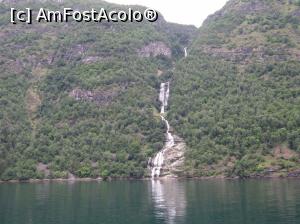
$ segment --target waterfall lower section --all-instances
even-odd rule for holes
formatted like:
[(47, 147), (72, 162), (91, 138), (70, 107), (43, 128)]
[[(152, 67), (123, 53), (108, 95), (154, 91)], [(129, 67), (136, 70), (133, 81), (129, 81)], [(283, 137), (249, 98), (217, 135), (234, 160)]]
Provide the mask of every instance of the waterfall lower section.
[(182, 139), (172, 134), (172, 131), (168, 121), (165, 117), (165, 113), (168, 105), (168, 101), (170, 92), (170, 82), (161, 83), (159, 96), (159, 100), (161, 103), (161, 108), (160, 115), (161, 119), (165, 124), (167, 128), (166, 135), (166, 141), (164, 146), (162, 150), (158, 152), (154, 158), (149, 160), (149, 169), (151, 169), (151, 178), (158, 178), (162, 176), (178, 176), (181, 171), (182, 173), (182, 168), (184, 161), (184, 153), (185, 145)]

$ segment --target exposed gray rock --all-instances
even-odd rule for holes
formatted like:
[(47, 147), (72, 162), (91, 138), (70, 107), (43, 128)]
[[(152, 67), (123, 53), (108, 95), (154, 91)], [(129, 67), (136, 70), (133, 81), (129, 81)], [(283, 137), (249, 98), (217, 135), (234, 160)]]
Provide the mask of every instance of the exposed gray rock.
[(101, 57), (97, 56), (88, 56), (84, 58), (83, 57), (82, 62), (85, 64), (90, 64), (101, 61), (103, 59)]
[(161, 177), (176, 177), (181, 176), (184, 171), (184, 156), (186, 148), (186, 146), (183, 140), (184, 139), (182, 139), (175, 135), (173, 135), (175, 140), (175, 145), (171, 148), (167, 149), (164, 153), (164, 163), (162, 167), (161, 173)]
[(83, 57), (86, 52), (88, 49), (88, 47), (84, 45), (80, 44), (76, 44), (78, 45), (75, 45), (71, 47), (67, 50), (68, 51), (64, 53), (64, 57), (66, 60), (70, 60), (70, 61), (75, 59), (78, 58)]
[(41, 173), (43, 173), (45, 178), (49, 177), (50, 173), (50, 171), (47, 164), (39, 163), (38, 163), (36, 167), (37, 171)]
[(71, 180), (76, 180), (77, 179), (75, 175), (69, 172), (68, 173), (68, 178), (66, 179)]
[(94, 91), (82, 90), (78, 88), (73, 90), (69, 93), (69, 96), (75, 98), (75, 100), (80, 101), (89, 101), (94, 102), (99, 105), (106, 105), (112, 102), (116, 96), (117, 97), (119, 95), (119, 91), (114, 89), (108, 90), (102, 90)]
[(224, 8), (221, 10), (210, 16), (208, 17), (211, 18), (216, 18), (221, 17), (229, 13), (235, 12), (235, 13), (243, 15), (250, 14), (258, 14), (263, 13), (267, 11), (271, 11), (272, 9), (266, 1), (256, 0), (249, 1), (233, 0), (232, 1), (228, 1)]
[(296, 171), (289, 172), (287, 176), (290, 177), (298, 177), (296, 178), (300, 177), (300, 170), (294, 170)]
[(260, 13), (264, 13), (266, 11), (270, 10), (270, 8), (268, 4), (263, 1), (259, 0), (254, 0), (256, 1), (240, 2), (237, 6), (239, 7), (236, 7), (239, 12), (244, 14), (248, 13), (255, 14)]
[(299, 17), (300, 17), (300, 9), (299, 8), (297, 9), (294, 11), (293, 10), (292, 16)]
[(213, 56), (217, 58), (223, 58), (223, 59), (243, 64), (243, 62), (247, 64), (249, 59), (254, 58), (256, 58), (261, 61), (271, 60), (278, 61), (284, 61), (288, 59), (286, 58), (299, 58), (300, 54), (300, 53), (293, 51), (290, 50), (288, 51), (282, 48), (273, 49), (273, 51), (269, 52), (266, 48), (262, 47), (253, 48), (247, 47), (237, 48), (233, 49), (221, 48), (206, 47), (202, 49), (203, 53)]
[(165, 56), (170, 58), (172, 55), (171, 50), (165, 43), (161, 42), (154, 42), (145, 46), (139, 50), (138, 51), (138, 55), (141, 57), (155, 57), (161, 55)]

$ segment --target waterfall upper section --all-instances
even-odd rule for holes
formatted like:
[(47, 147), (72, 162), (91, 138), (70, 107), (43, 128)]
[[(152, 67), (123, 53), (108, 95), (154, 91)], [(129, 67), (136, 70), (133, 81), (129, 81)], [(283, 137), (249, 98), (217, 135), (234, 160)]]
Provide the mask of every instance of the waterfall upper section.
[(160, 87), (159, 100), (161, 103), (161, 116), (163, 116), (165, 112), (168, 105), (168, 102), (170, 90), (170, 83), (168, 82), (164, 83), (161, 83)]
[(187, 47), (185, 47), (184, 50), (184, 57), (186, 58), (188, 56)]

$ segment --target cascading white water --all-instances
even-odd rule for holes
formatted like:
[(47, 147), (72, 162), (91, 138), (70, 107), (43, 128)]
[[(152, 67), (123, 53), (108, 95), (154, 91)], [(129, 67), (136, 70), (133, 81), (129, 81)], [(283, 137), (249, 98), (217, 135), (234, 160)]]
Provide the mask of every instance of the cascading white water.
[(185, 47), (184, 49), (184, 53), (185, 59), (188, 55), (187, 50), (187, 47)]
[(168, 104), (169, 92), (169, 82), (165, 82), (167, 83), (161, 83), (160, 90), (159, 99), (161, 103), (161, 111), (160, 115), (163, 122), (166, 124), (167, 128), (166, 136), (166, 141), (165, 145), (161, 151), (157, 153), (157, 154), (153, 160), (152, 166), (152, 170), (151, 174), (152, 178), (159, 177), (161, 172), (162, 167), (164, 162), (164, 154), (166, 150), (174, 146), (175, 144), (174, 138), (172, 134), (170, 132), (170, 126), (168, 121), (164, 118), (166, 108)]
[(168, 104), (169, 92), (169, 82), (165, 83), (161, 83), (160, 90), (159, 99), (161, 103), (161, 117), (165, 112), (165, 108), (166, 108)]

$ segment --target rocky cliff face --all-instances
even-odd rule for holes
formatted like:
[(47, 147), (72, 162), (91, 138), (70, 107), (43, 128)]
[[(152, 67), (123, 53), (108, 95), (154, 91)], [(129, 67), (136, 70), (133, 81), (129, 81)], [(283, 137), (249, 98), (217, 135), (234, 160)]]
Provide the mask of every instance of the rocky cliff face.
[[(24, 24), (8, 25), (9, 7), (21, 8), (25, 6), (46, 7), (61, 9), (62, 4), (56, 4), (57, 1), (1, 0), (0, 4), (3, 13), (0, 17), (0, 99), (1, 103), (0, 114), (0, 175), (2, 179), (44, 178), (39, 173), (45, 171), (45, 163), (55, 177), (61, 177), (70, 172), (79, 177), (128, 177), (139, 178), (147, 175), (147, 160), (163, 147), (165, 128), (157, 117), (157, 94), (159, 83), (172, 79), (171, 97), (166, 117), (176, 132), (168, 131), (174, 137), (174, 145), (164, 150), (165, 162), (162, 168), (162, 176), (180, 176), (185, 169), (192, 176), (212, 176), (221, 175), (246, 177), (258, 175), (275, 167), (277, 172), (298, 174), (300, 145), (299, 114), (300, 34), (299, 1), (293, 0), (230, 0), (223, 9), (211, 16), (198, 31), (193, 27), (167, 23), (162, 17), (157, 23), (71, 23), (65, 24), (35, 23), (24, 28)], [(84, 9), (100, 7), (117, 7), (126, 10), (126, 6), (118, 6), (102, 1), (65, 0), (63, 6)], [(279, 146), (288, 150), (274, 155), (273, 150)], [(184, 59), (184, 49), (187, 45), (189, 54)], [(125, 90), (124, 83), (134, 83)], [(184, 138), (184, 142), (175, 135)]]
[(237, 66), (242, 65), (249, 65), (258, 60), (263, 63), (283, 62), (289, 60), (299, 60), (299, 26), (300, 18), (296, 16), (299, 11), (299, 7), (295, 1), (290, 1), (286, 0), (280, 1), (269, 1), (265, 0), (261, 1), (253, 0), (250, 1), (230, 0), (223, 9), (208, 18), (205, 22), (200, 32), (203, 31), (201, 34), (202, 38), (198, 38), (194, 47), (206, 54), (223, 59), (235, 62)]
[(172, 54), (171, 50), (165, 43), (161, 42), (153, 42), (143, 47), (139, 50), (138, 51), (139, 56), (142, 57), (155, 57), (160, 55), (165, 56), (169, 58), (171, 58)]
[(111, 90), (93, 91), (82, 90), (77, 88), (77, 89), (72, 90), (69, 95), (71, 97), (78, 101), (88, 101), (93, 102), (100, 106), (107, 105), (111, 103), (114, 99), (116, 97), (120, 94), (121, 91), (120, 90), (112, 89)]
[(161, 177), (179, 177), (184, 175), (184, 165), (185, 159), (184, 157), (186, 149), (186, 145), (182, 138), (178, 137), (179, 136), (174, 135), (174, 139), (175, 143), (173, 147), (167, 149), (164, 153), (164, 163), (162, 167), (161, 173)]

